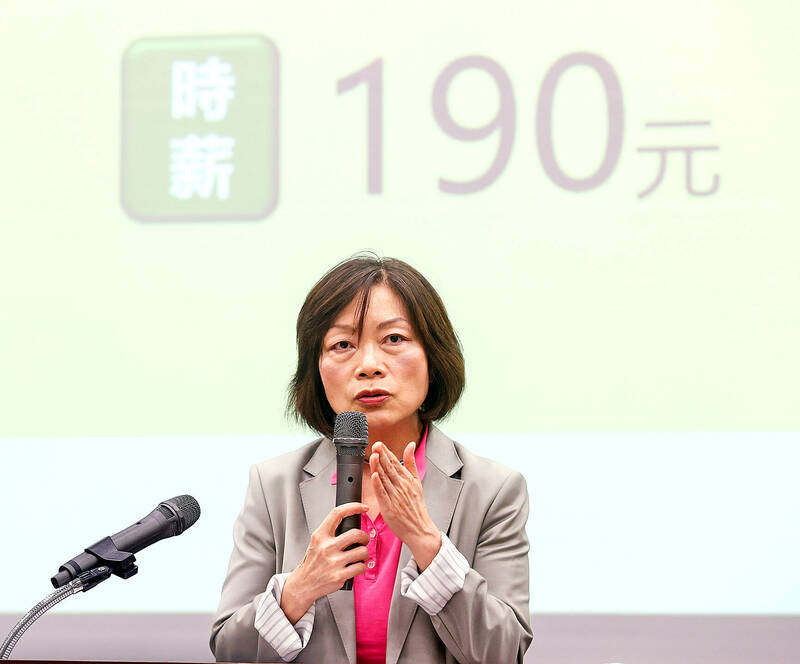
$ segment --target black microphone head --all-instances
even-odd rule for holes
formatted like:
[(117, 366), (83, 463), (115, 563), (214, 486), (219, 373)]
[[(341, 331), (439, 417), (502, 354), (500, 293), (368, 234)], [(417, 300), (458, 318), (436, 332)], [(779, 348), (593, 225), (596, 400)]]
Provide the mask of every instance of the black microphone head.
[(356, 439), (368, 441), (368, 425), (366, 416), (364, 413), (356, 411), (344, 411), (336, 415), (334, 430), (334, 440), (339, 439)]
[(159, 508), (163, 506), (171, 509), (179, 518), (180, 526), (175, 534), (180, 534), (185, 530), (192, 526), (199, 518), (201, 514), (200, 506), (196, 499), (190, 495), (185, 494), (163, 501), (159, 504)]

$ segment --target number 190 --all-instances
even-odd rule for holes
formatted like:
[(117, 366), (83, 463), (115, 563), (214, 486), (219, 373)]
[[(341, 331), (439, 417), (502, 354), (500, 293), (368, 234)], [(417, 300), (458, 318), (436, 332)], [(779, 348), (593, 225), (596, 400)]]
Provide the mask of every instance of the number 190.
[[(579, 52), (566, 55), (554, 63), (547, 72), (540, 88), (536, 116), (536, 130), (538, 154), (546, 174), (558, 186), (571, 191), (591, 190), (606, 181), (613, 171), (621, 153), (624, 120), (621, 86), (614, 70), (603, 57), (591, 53)], [(480, 141), (497, 132), (499, 136), (497, 152), (488, 168), (476, 178), (464, 182), (439, 178), (439, 190), (453, 194), (465, 194), (480, 191), (491, 185), (503, 173), (511, 154), (517, 120), (515, 96), (508, 74), (499, 63), (485, 56), (468, 56), (456, 60), (447, 65), (437, 78), (433, 88), (432, 103), (434, 118), (444, 133), (459, 141)], [(556, 159), (552, 136), (552, 109), (555, 90), (562, 75), (570, 68), (579, 65), (591, 67), (601, 79), (607, 99), (608, 133), (603, 160), (595, 172), (586, 178), (572, 178), (563, 171)], [(337, 92), (341, 94), (364, 82), (367, 87), (367, 193), (381, 193), (383, 188), (383, 60), (377, 59), (372, 63), (337, 82)], [(470, 69), (482, 70), (491, 76), (498, 91), (499, 102), (496, 115), (483, 126), (466, 127), (457, 123), (450, 114), (447, 102), (448, 91), (455, 77), (461, 72)]]

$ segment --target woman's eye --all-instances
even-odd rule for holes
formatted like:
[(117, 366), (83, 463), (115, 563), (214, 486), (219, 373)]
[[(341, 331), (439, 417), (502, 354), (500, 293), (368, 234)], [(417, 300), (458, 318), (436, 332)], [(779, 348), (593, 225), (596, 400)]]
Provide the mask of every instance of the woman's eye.
[(334, 344), (333, 347), (334, 350), (345, 350), (349, 347), (350, 343), (351, 342), (345, 341), (339, 341)]
[(397, 334), (392, 334), (387, 337), (388, 340), (392, 343), (400, 343), (398, 342), (402, 340), (405, 338), (401, 335)]

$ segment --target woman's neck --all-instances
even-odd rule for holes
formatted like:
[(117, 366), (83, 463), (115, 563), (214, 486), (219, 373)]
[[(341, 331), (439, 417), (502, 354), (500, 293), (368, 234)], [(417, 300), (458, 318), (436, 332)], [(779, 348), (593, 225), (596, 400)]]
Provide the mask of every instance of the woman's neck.
[(369, 433), (369, 439), (370, 443), (367, 448), (365, 460), (368, 460), (372, 450), (372, 445), (376, 442), (381, 441), (399, 460), (403, 460), (403, 453), (407, 445), (411, 442), (416, 442), (418, 448), (424, 429), (424, 425), (416, 413), (413, 418), (386, 429), (375, 429), (371, 427)]

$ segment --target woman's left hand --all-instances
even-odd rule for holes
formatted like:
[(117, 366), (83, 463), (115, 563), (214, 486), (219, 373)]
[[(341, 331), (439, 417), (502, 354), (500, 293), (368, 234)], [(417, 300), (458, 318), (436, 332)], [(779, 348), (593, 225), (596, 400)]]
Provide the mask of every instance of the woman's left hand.
[(372, 489), (377, 499), (383, 519), (396, 536), (408, 545), (420, 569), (424, 569), (437, 553), (441, 544), (441, 537), (438, 529), (430, 517), (425, 504), (422, 486), (416, 465), (414, 455), (416, 444), (412, 442), (407, 445), (403, 453), (404, 465), (400, 463), (395, 455), (382, 442), (375, 442), (369, 460), (370, 465)]

